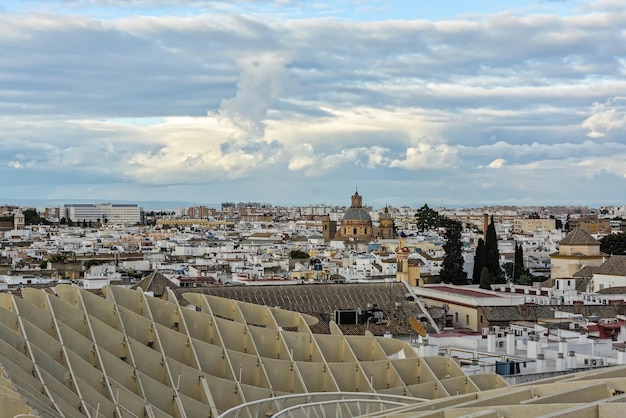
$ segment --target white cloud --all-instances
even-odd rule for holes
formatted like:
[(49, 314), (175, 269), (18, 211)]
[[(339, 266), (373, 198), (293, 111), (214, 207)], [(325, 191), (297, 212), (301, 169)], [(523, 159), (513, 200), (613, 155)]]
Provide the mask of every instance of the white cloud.
[[(20, 167), (21, 190), (39, 190), (36, 178), (61, 184), (76, 182), (93, 183), (93, 191), (131, 189), (160, 198), (163, 190), (203, 184), (223, 188), (224, 198), (246, 182), (249, 191), (262, 194), (260, 184), (333, 180), (353, 184), (357, 177), (389, 182), (389, 186), (376, 187), (381, 194), (390, 193), (398, 172), (437, 169), (444, 178), (449, 199), (461, 200), (467, 183), (491, 185), (487, 193), (532, 197), (533, 192), (516, 177), (522, 171), (566, 197), (575, 195), (556, 184), (568, 176), (590, 182), (604, 175), (623, 183), (626, 152), (622, 137), (626, 123), (626, 99), (614, 93), (626, 90), (624, 71), (625, 42), (621, 42), (626, 14), (600, 11), (610, 3), (594, 3), (594, 13), (579, 11), (567, 17), (544, 11), (533, 15), (531, 9), (452, 18), (440, 21), (312, 18), (303, 13), (294, 20), (261, 2), (246, 4), (260, 13), (242, 13), (241, 3), (230, 4), (228, 13), (215, 13), (214, 3), (180, 3), (189, 14), (172, 5), (171, 13), (147, 15), (128, 5), (120, 15), (86, 15), (83, 2), (64, 3), (73, 13), (62, 11), (0, 15), (0, 49), (3, 55), (0, 85), (11, 87), (0, 89), (0, 166), (7, 170)], [(585, 192), (612, 191), (617, 184), (605, 179)], [(143, 2), (142, 12), (160, 2)], [(420, 175), (411, 180), (427, 188)], [(492, 173), (484, 167), (498, 168), (498, 179)], [(500, 188), (501, 179), (513, 186)], [(330, 201), (337, 196), (315, 196)]]
[(504, 167), (504, 166), (506, 163), (507, 162), (503, 159), (499, 158), (499, 159), (494, 160), (488, 165), (486, 166), (489, 168), (498, 169)]
[(263, 137), (264, 133), (263, 121), (267, 115), (273, 100), (280, 98), (295, 90), (297, 83), (285, 68), (286, 62), (283, 54), (265, 54), (252, 56), (239, 60), (238, 66), (241, 71), (240, 79), (237, 83), (237, 93), (233, 98), (223, 99), (221, 104), (219, 113), (221, 117), (243, 130), (248, 134), (257, 137)]
[(404, 168), (410, 170), (414, 170), (440, 168), (450, 168), (455, 166), (458, 162), (458, 153), (456, 149), (445, 144), (431, 144), (423, 142), (415, 146), (407, 148), (405, 154), (405, 160), (395, 159), (390, 163), (390, 167), (395, 167)]
[(582, 123), (582, 127), (591, 131), (586, 135), (593, 138), (601, 138), (605, 136), (604, 132), (614, 130), (622, 129), (626, 127), (626, 97), (619, 96), (608, 99), (604, 104), (596, 102), (592, 106), (592, 114)]
[(314, 155), (315, 151), (312, 145), (307, 143), (303, 143), (292, 150), (293, 155), (289, 161), (288, 165), (288, 169), (294, 171), (298, 171), (306, 169), (313, 167), (316, 162)]

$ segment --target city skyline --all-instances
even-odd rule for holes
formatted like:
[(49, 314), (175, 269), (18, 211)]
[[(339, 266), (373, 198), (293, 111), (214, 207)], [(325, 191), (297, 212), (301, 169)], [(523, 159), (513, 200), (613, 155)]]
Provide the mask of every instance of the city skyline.
[(330, 204), (349, 205), (349, 197), (357, 187), (368, 206), (463, 207), (478, 205), (623, 205), (626, 186), (626, 98), (618, 92), (626, 91), (626, 14), (617, 0), (563, 1), (462, 2), (344, 1), (337, 2), (156, 0), (142, 1), (29, 1), (5, 1), (0, 8), (0, 145), (1, 203), (24, 200), (115, 202), (165, 201), (213, 204), (228, 201), (257, 201), (280, 205)]

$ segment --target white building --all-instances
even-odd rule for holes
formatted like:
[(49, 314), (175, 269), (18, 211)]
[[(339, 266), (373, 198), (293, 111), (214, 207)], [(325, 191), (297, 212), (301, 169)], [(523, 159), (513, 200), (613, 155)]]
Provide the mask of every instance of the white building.
[(626, 256), (620, 255), (614, 255), (610, 257), (602, 264), (593, 271), (593, 291), (597, 292), (601, 290), (613, 287), (626, 287)]
[(99, 222), (103, 223), (132, 225), (133, 224), (143, 223), (143, 209), (135, 204), (120, 204), (102, 203), (100, 204), (65, 204), (63, 209), (64, 217), (75, 222)]

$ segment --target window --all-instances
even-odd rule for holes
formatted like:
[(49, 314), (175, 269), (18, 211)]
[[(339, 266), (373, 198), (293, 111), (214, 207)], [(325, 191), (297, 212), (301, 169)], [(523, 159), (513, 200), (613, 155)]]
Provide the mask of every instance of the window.
[(466, 315), (466, 325), (469, 325), (470, 319), (469, 320), (469, 315)]
[(456, 313), (455, 314), (455, 322), (458, 322), (459, 320), (458, 312)]
[(483, 317), (484, 316), (480, 315), (480, 320), (481, 324), (483, 321)]
[(353, 235), (356, 235), (357, 233), (357, 228), (353, 228)]
[(366, 227), (364, 231), (366, 231), (363, 233), (367, 234), (367, 228)]

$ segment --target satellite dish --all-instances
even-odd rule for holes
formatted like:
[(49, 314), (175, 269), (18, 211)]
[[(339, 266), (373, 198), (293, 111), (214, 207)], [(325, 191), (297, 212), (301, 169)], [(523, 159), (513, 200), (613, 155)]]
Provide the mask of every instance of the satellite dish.
[(409, 318), (409, 323), (415, 332), (419, 335), (423, 337), (424, 337), (428, 334), (427, 333), (421, 322), (416, 319), (412, 317)]

